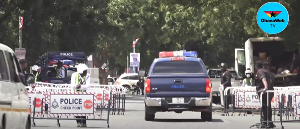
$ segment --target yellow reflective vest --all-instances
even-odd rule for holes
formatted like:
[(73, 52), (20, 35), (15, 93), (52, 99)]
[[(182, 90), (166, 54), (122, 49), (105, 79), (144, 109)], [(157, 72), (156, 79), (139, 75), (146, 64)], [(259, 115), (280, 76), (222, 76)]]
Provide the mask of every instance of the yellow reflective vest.
[[(78, 73), (77, 72), (76, 79), (76, 85), (80, 84), (78, 83), (84, 83), (85, 81), (85, 76), (83, 77), (80, 78), (82, 79), (79, 78), (80, 74)], [(77, 90), (77, 92), (82, 92), (82, 90)], [(82, 82), (80, 82), (80, 81), (81, 81)]]
[(252, 86), (252, 78), (250, 78), (249, 82), (246, 77), (243, 81), (244, 81), (244, 85), (247, 86)]
[(36, 82), (38, 77), (38, 73), (36, 73), (35, 76), (35, 82)]

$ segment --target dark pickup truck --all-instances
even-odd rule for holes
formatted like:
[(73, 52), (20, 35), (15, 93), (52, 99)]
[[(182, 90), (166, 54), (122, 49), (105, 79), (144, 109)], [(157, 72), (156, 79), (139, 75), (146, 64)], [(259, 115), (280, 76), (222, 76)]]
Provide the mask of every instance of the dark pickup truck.
[(212, 104), (211, 83), (206, 70), (205, 66), (203, 62), (200, 58), (190, 57), (169, 57), (167, 58), (158, 58), (154, 60), (152, 64), (148, 73), (147, 78), (145, 82), (145, 94), (144, 98), (145, 106), (145, 121), (153, 121), (155, 117), (155, 112), (166, 112), (173, 111), (177, 113), (181, 113), (184, 111), (190, 111), (201, 112), (201, 118), (206, 121), (212, 121)]

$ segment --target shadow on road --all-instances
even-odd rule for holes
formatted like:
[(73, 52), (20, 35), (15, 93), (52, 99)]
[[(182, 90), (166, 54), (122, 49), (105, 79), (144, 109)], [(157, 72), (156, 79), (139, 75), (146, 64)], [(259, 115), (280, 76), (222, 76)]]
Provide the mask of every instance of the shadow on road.
[(125, 103), (144, 103), (144, 101), (128, 101)]
[(128, 112), (143, 111), (145, 110), (143, 109), (127, 109), (126, 108), (125, 113)]
[[(31, 128), (51, 128), (56, 126), (36, 126)], [(99, 128), (107, 128), (107, 127), (80, 127), (80, 128), (89, 128), (92, 129), (92, 128), (96, 128), (99, 129)], [(73, 129), (76, 128), (76, 127), (64, 127), (64, 126), (61, 126), (61, 128), (70, 128), (70, 129)], [(78, 128), (78, 127), (77, 127)]]
[(133, 96), (127, 97), (126, 95), (126, 100), (143, 100), (143, 97), (137, 97)]
[[(154, 122), (207, 122), (201, 119), (155, 119)], [(210, 122), (225, 122), (221, 119), (214, 119)]]

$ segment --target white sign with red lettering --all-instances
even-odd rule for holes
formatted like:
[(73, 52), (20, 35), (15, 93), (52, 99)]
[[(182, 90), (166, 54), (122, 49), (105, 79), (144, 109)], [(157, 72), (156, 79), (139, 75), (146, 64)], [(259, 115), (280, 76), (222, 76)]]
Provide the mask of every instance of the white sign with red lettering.
[(94, 94), (79, 94), (73, 93), (75, 94), (50, 94), (50, 102), (48, 107), (50, 107), (50, 114), (94, 114)]

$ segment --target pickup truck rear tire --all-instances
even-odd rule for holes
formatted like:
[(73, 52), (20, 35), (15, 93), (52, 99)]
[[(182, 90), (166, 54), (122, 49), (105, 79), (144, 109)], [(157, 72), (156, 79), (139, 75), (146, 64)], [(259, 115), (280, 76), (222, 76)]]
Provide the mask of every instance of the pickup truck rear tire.
[(211, 111), (209, 112), (201, 112), (201, 119), (204, 121), (212, 121), (212, 112)]
[(143, 118), (147, 121), (154, 121), (155, 115), (156, 114), (151, 114), (148, 112), (152, 112), (148, 110), (150, 110), (150, 108), (145, 105), (145, 118)]

